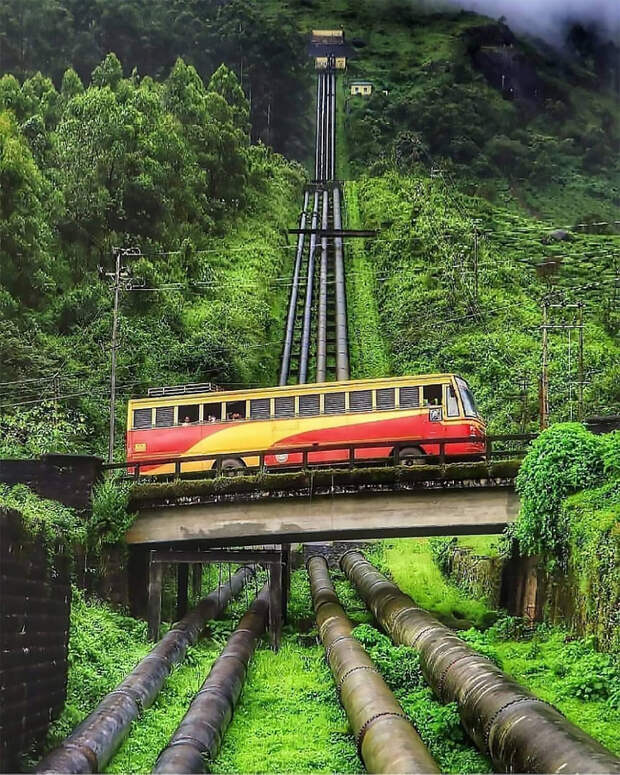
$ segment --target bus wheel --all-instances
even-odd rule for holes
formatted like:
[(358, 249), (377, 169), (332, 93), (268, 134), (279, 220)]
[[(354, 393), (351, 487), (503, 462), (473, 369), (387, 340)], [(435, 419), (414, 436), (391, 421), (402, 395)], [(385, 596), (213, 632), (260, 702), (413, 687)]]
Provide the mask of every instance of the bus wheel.
[(238, 458), (227, 458), (222, 461), (221, 466), (221, 472), (223, 476), (237, 476), (241, 474), (245, 468), (245, 466), (242, 460)]
[(423, 465), (425, 461), (422, 450), (416, 447), (402, 449), (399, 453), (399, 460), (400, 464), (409, 467), (419, 465)]

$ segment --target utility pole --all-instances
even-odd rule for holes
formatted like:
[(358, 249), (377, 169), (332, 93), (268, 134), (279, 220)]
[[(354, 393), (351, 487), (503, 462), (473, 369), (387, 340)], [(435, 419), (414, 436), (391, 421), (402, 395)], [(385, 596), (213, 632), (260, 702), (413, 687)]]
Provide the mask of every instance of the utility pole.
[(479, 288), (479, 233), (477, 224), (474, 223), (474, 299), (476, 309), (478, 308)]
[(124, 248), (114, 247), (113, 251), (115, 258), (115, 270), (104, 274), (113, 281), (114, 300), (113, 311), (113, 320), (111, 350), (111, 363), (109, 419), (109, 433), (108, 462), (112, 464), (114, 455), (115, 421), (116, 368), (117, 362), (118, 334), (118, 320), (120, 293), (121, 287), (126, 287), (129, 275), (123, 265), (123, 259), (127, 257), (136, 257), (141, 255), (140, 248)]
[(577, 319), (579, 336), (578, 377), (578, 419), (581, 423), (584, 418), (584, 328), (583, 303), (578, 303), (578, 315)]
[(542, 431), (547, 428), (549, 424), (549, 414), (548, 391), (549, 387), (548, 378), (548, 315), (549, 301), (547, 297), (543, 299), (542, 322), (542, 362), (540, 384), (540, 427)]
[[(579, 339), (577, 388), (578, 404), (578, 419), (583, 421), (584, 411), (584, 399), (583, 390), (585, 382), (584, 371), (584, 327), (583, 302), (570, 304), (566, 303), (552, 303), (547, 295), (543, 300), (542, 323), (542, 363), (540, 385), (540, 425), (542, 430), (549, 426), (549, 384), (548, 371), (549, 361), (548, 334), (549, 330), (568, 331), (568, 368), (566, 374), (568, 382), (570, 415), (572, 420), (572, 392), (575, 382), (572, 378), (571, 339), (571, 332), (577, 328)], [(549, 317), (550, 311), (555, 309), (564, 310), (577, 309), (577, 319), (573, 318), (572, 322), (551, 323)]]

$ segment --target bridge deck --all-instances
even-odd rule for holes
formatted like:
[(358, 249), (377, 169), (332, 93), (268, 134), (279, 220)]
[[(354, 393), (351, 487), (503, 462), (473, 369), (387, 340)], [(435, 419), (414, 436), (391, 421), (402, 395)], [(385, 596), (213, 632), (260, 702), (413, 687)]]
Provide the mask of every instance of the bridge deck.
[(421, 467), (388, 474), (382, 468), (381, 483), (368, 484), (373, 469), (367, 470), (366, 483), (355, 482), (351, 472), (318, 472), (310, 487), (301, 486), (311, 475), (306, 471), (286, 480), (292, 489), (277, 489), (275, 485), (259, 487), (256, 477), (245, 477), (218, 484), (216, 480), (174, 482), (169, 484), (137, 485), (132, 494), (132, 507), (140, 513), (125, 537), (129, 544), (149, 544), (197, 542), (205, 546), (248, 546), (257, 544), (381, 537), (497, 533), (517, 517), (519, 502), (511, 477), (466, 479), (467, 469), (463, 469), (461, 478), (445, 479), (446, 469), (439, 478), (425, 478)]

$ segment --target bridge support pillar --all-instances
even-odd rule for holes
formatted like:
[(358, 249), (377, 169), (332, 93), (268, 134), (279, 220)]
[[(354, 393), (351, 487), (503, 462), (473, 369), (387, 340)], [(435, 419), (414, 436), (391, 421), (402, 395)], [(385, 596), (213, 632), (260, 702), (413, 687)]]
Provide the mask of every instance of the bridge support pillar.
[(271, 645), (273, 650), (277, 652), (280, 646), (281, 638), (283, 615), (283, 598), (284, 594), (283, 575), (283, 562), (275, 562), (270, 564), (269, 569), (269, 591), (270, 595), (269, 606), (269, 628)]
[(291, 544), (282, 544), (282, 599), (281, 603), (282, 609), (282, 615), (283, 623), (287, 624), (288, 618), (288, 602), (290, 594), (291, 570)]
[(176, 617), (178, 621), (183, 618), (187, 612), (188, 607), (189, 575), (189, 565), (186, 563), (180, 563), (177, 567), (177, 598)]
[(202, 592), (203, 565), (198, 563), (193, 565), (192, 580), (192, 593), (193, 603), (196, 604), (201, 598)]
[(159, 638), (159, 633), (161, 622), (162, 577), (163, 575), (163, 565), (155, 560), (155, 552), (151, 550), (149, 560), (149, 574), (148, 595), (147, 612), (148, 636), (150, 640), (155, 641)]

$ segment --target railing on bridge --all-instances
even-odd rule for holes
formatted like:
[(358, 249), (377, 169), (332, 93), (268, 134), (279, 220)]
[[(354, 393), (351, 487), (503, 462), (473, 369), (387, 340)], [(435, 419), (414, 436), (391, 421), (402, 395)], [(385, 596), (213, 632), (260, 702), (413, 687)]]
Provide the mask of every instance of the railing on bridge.
[[(497, 460), (522, 457), (527, 451), (527, 446), (539, 434), (509, 434), (488, 436), (483, 439), (477, 436), (388, 440), (376, 440), (371, 442), (335, 443), (328, 444), (314, 443), (310, 445), (271, 448), (266, 450), (251, 450), (240, 452), (166, 457), (162, 456), (136, 461), (127, 461), (102, 465), (104, 470), (127, 470), (130, 478), (136, 480), (145, 473), (143, 469), (164, 466), (174, 466), (173, 470), (163, 476), (182, 476), (183, 466), (192, 463), (214, 461), (213, 467), (200, 472), (192, 471), (193, 475), (217, 476), (222, 474), (222, 463), (232, 457), (246, 458), (258, 458), (256, 465), (247, 465), (242, 471), (252, 473), (267, 470), (266, 458), (282, 455), (301, 455), (301, 461), (279, 463), (269, 468), (273, 472), (321, 467), (352, 467), (381, 464), (398, 466), (402, 465), (401, 452), (414, 446), (422, 452), (414, 462), (446, 464), (447, 462), (484, 461), (488, 463)], [(455, 455), (446, 452), (446, 446), (457, 444), (480, 444), (486, 442), (485, 452)], [(333, 462), (312, 461), (310, 456), (330, 451), (347, 453), (347, 458)], [(383, 449), (387, 447), (392, 449), (389, 457), (356, 457), (356, 451), (368, 449)], [(433, 447), (433, 452), (424, 452), (422, 447)]]

